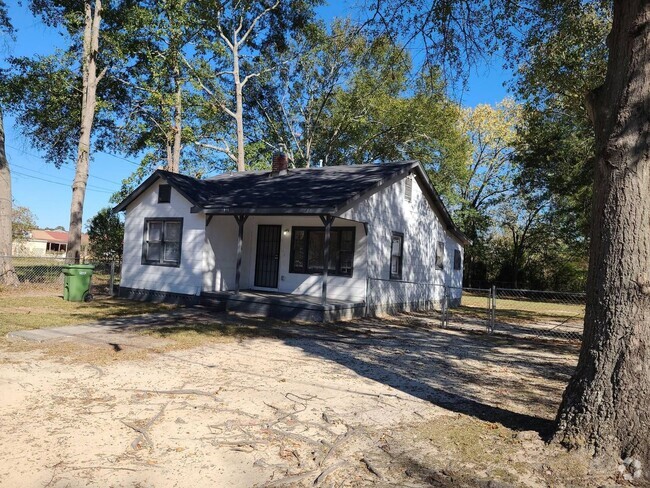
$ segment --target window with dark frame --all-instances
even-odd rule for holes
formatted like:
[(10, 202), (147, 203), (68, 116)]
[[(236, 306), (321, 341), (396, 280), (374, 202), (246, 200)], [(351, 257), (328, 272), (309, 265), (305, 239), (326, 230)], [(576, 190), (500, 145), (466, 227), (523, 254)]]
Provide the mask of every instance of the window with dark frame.
[(160, 184), (158, 190), (158, 203), (170, 203), (171, 197), (171, 186), (167, 184)]
[(404, 234), (397, 232), (393, 232), (391, 240), (390, 274), (390, 279), (402, 280), (403, 255), (403, 248)]
[(437, 242), (435, 259), (435, 265), (437, 269), (443, 269), (444, 267), (444, 243), (443, 241), (439, 241)]
[(183, 218), (175, 218), (163, 219), (153, 218), (151, 219), (145, 219), (144, 230), (142, 264), (150, 265), (169, 266), (179, 266), (181, 258), (182, 226), (183, 224)]
[(410, 175), (405, 178), (404, 182), (405, 186), (405, 197), (406, 201), (410, 202), (412, 201), (413, 179), (411, 175)]
[(454, 270), (461, 270), (461, 254), (460, 250), (454, 250)]
[[(292, 227), (290, 273), (317, 274), (323, 274), (323, 253), (325, 232), (322, 227)], [(328, 274), (338, 276), (352, 276), (354, 256), (355, 227), (333, 227), (330, 232), (330, 242)]]

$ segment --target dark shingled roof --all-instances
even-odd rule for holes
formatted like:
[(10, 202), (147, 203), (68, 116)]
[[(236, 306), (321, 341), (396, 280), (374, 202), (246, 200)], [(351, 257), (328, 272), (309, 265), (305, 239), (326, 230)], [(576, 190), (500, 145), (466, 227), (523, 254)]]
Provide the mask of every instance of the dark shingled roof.
[(390, 181), (399, 179), (414, 170), (429, 189), (429, 195), (447, 223), (447, 227), (463, 241), (468, 240), (455, 226), (419, 163), (411, 161), (393, 163), (339, 166), (316, 168), (289, 169), (285, 175), (271, 176), (271, 171), (253, 171), (225, 173), (213, 178), (202, 180), (179, 174), (158, 170), (113, 210), (122, 211), (160, 176), (194, 205), (193, 211), (204, 211), (210, 214), (327, 214), (334, 215), (349, 207), (356, 199)]

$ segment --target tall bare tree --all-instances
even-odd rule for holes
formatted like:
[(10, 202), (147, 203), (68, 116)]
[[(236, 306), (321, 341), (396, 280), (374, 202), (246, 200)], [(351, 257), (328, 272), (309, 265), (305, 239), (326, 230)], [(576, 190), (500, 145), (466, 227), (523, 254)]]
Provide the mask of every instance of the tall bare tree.
[(102, 0), (84, 0), (83, 24), (82, 79), (82, 96), (80, 130), (74, 179), (72, 187), (72, 193), (66, 257), (70, 261), (78, 262), (81, 254), (81, 243), (83, 215), (86, 187), (88, 179), (92, 131), (97, 103), (97, 86), (106, 74), (107, 68), (100, 69), (97, 62), (99, 47), (100, 26), (102, 19)]
[(185, 63), (191, 71), (193, 81), (205, 95), (207, 106), (217, 108), (212, 112), (215, 119), (221, 117), (230, 123), (232, 131), (211, 134), (197, 144), (203, 147), (218, 151), (241, 171), (246, 169), (246, 147), (247, 143), (245, 106), (247, 97), (247, 87), (251, 81), (275, 70), (281, 69), (277, 54), (287, 50), (289, 35), (297, 30), (307, 28), (312, 21), (317, 0), (292, 0), (283, 2), (279, 0), (261, 1), (235, 1), (215, 2), (197, 0), (202, 32), (193, 60), (185, 58)]

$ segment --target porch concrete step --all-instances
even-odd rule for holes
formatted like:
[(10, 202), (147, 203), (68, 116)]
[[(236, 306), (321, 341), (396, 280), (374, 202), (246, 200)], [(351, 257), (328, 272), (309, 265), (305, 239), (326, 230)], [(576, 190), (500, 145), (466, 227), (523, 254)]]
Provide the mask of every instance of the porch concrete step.
[(225, 311), (227, 304), (227, 298), (211, 295), (201, 295), (199, 302), (199, 304), (203, 306), (211, 309), (217, 311)]

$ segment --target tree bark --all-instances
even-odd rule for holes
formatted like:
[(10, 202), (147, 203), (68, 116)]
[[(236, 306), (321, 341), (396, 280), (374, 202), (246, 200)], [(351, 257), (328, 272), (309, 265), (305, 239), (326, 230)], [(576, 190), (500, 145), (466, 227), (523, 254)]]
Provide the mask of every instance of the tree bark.
[(81, 255), (81, 241), (83, 218), (83, 208), (88, 177), (91, 136), (95, 115), (97, 86), (104, 73), (97, 74), (97, 58), (99, 47), (99, 36), (102, 4), (100, 0), (95, 0), (94, 10), (91, 4), (91, 0), (85, 0), (84, 5), (84, 23), (82, 73), (83, 77), (82, 94), (82, 108), (80, 134), (75, 172), (75, 176), (72, 187), (72, 196), (70, 212), (70, 220), (66, 258), (68, 262), (79, 262)]
[(647, 478), (650, 470), (650, 276), (650, 2), (642, 0), (615, 0), (612, 30), (608, 38), (609, 57), (605, 84), (589, 95), (590, 114), (595, 126), (597, 165), (595, 179), (590, 257), (583, 342), (576, 371), (565, 392), (557, 417), (556, 440), (569, 447), (586, 447), (598, 454), (610, 454), (638, 459)]
[(5, 136), (1, 109), (0, 111), (0, 284), (13, 286), (18, 285), (18, 279), (14, 269), (11, 256), (12, 254), (12, 203), (11, 176), (8, 162), (5, 151)]
[(236, 105), (234, 118), (236, 123), (237, 157), (237, 171), (245, 171), (245, 156), (244, 137), (243, 114), (243, 86), (240, 75), (239, 58), (239, 46), (236, 34), (233, 38), (233, 47), (232, 51), (233, 59), (233, 76), (235, 88), (235, 99)]
[(182, 138), (182, 81), (180, 78), (180, 68), (178, 60), (179, 53), (175, 53), (176, 58), (174, 68), (174, 90), (173, 121), (172, 130), (173, 136), (172, 141), (171, 152), (168, 156), (168, 171), (175, 173), (180, 173), (180, 161)]

